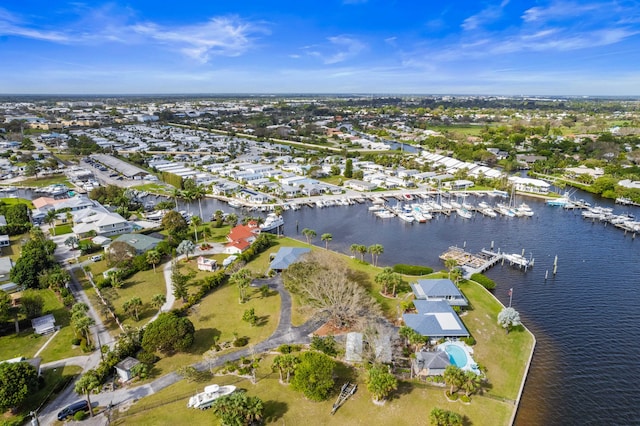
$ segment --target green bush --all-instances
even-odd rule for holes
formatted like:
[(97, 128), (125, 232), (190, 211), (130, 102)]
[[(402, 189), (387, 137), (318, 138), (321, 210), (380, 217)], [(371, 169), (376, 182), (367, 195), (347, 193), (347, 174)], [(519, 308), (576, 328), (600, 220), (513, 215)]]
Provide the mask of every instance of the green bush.
[(85, 419), (86, 415), (87, 414), (83, 411), (79, 411), (75, 413), (73, 417), (75, 421), (81, 421)]
[(482, 274), (478, 273), (474, 273), (470, 278), (472, 278), (470, 279), (477, 282), (488, 290), (492, 290), (496, 287), (496, 283), (492, 280)]
[(417, 265), (399, 264), (393, 265), (393, 272), (406, 275), (418, 276), (431, 274), (433, 271), (433, 269), (429, 267)]
[(300, 351), (301, 349), (301, 345), (295, 344), (289, 345), (291, 344), (284, 344), (280, 346), (279, 346), (277, 350), (281, 353), (283, 354), (287, 354)]
[(337, 355), (337, 343), (333, 336), (321, 337), (317, 336), (313, 336), (311, 341), (310, 348), (322, 352), (327, 355), (333, 357)]
[(79, 346), (81, 343), (81, 339), (77, 337), (71, 340), (72, 345), (77, 346)]
[(461, 395), (460, 398), (461, 401), (467, 403), (469, 403), (471, 401), (470, 397), (469, 397), (465, 395)]
[(248, 343), (248, 338), (246, 337), (239, 337), (233, 341), (233, 346), (236, 347), (242, 347), (247, 345)]
[(462, 338), (463, 342), (469, 346), (472, 346), (476, 344), (476, 343), (475, 339), (471, 336), (467, 337)]

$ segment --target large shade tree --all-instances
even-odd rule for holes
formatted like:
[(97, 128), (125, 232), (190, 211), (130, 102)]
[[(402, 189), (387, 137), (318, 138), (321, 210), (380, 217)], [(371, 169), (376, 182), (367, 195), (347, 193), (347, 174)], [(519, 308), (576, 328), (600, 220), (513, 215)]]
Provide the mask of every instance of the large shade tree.
[(326, 399), (334, 385), (334, 381), (333, 374), (336, 364), (331, 358), (324, 354), (319, 352), (306, 352), (300, 355), (300, 362), (296, 368), (295, 373), (291, 381), (292, 389), (302, 392), (308, 399), (315, 401), (321, 401)]
[(9, 363), (0, 363), (0, 411), (3, 412), (10, 408), (15, 408), (27, 399), (28, 396), (33, 394), (38, 389), (38, 375), (36, 369), (31, 365), (25, 362)]
[(142, 346), (148, 353), (161, 352), (167, 354), (185, 351), (192, 345), (194, 339), (195, 329), (193, 325), (189, 319), (185, 317), (178, 317), (174, 312), (166, 312), (160, 314), (157, 319), (146, 326), (143, 336), (142, 342)]
[(515, 309), (511, 307), (507, 307), (502, 310), (498, 315), (498, 324), (505, 329), (507, 334), (515, 327), (521, 325), (521, 322), (519, 314)]

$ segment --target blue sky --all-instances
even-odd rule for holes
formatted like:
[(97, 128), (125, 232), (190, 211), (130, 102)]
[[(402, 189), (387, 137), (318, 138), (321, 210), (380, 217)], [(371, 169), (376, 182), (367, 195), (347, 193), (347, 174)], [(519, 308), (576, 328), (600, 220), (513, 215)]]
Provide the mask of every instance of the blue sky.
[(349, 93), (436, 94), (640, 95), (640, 4), (637, 0), (605, 1), (578, 0), (572, 1), (433, 1), (325, 0), (321, 1), (224, 1), (216, 0), (183, 2), (145, 1), (92, 3), (30, 0), (0, 2), (0, 93), (86, 94), (163, 93)]

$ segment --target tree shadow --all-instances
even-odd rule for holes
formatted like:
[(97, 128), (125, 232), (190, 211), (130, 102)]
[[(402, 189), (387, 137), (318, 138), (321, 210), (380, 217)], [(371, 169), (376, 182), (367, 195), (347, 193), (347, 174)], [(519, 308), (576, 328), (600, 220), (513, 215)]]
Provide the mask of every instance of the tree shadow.
[(353, 281), (364, 287), (368, 290), (371, 290), (372, 284), (369, 275), (362, 271), (349, 270), (347, 274), (348, 279)]
[(264, 419), (265, 423), (272, 423), (277, 421), (283, 417), (287, 413), (288, 409), (288, 405), (286, 402), (278, 401), (273, 401), (264, 401)]
[(270, 317), (270, 315), (264, 315), (266, 316), (261, 316), (257, 317), (257, 320), (255, 324), (256, 327), (261, 327), (265, 326), (268, 322), (268, 320)]
[(410, 394), (414, 387), (413, 387), (412, 383), (405, 381), (398, 381), (398, 385), (397, 389), (390, 394), (388, 398), (389, 401), (393, 400), (398, 399), (402, 396), (404, 396)]
[(194, 338), (194, 342), (190, 349), (189, 353), (197, 354), (201, 354), (205, 352), (211, 348), (217, 340), (218, 341), (221, 335), (221, 331), (215, 328), (203, 328), (195, 331)]

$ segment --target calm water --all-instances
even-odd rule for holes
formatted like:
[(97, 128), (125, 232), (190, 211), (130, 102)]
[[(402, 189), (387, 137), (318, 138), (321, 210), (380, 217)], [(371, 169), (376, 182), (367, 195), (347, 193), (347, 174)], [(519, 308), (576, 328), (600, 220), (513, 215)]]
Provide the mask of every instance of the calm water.
[[(532, 218), (492, 219), (479, 216), (471, 220), (441, 216), (426, 224), (407, 224), (397, 219), (378, 220), (363, 205), (318, 209), (305, 208), (296, 212), (285, 212), (285, 235), (302, 237), (297, 231), (308, 227), (317, 231), (316, 244), (322, 245), (319, 236), (323, 233), (332, 233), (331, 248), (348, 254), (350, 244), (383, 244), (385, 251), (378, 261), (382, 264), (409, 263), (444, 268), (438, 256), (451, 245), (464, 246), (472, 253), (491, 246), (509, 252), (521, 253), (522, 249), (535, 258), (535, 267), (527, 273), (507, 266), (496, 266), (486, 274), (499, 284), (494, 294), (504, 303), (508, 305), (508, 288), (513, 287), (513, 306), (519, 311), (524, 322), (537, 337), (537, 345), (532, 365), (516, 421), (517, 425), (566, 424), (637, 424), (640, 420), (640, 406), (632, 389), (637, 388), (633, 378), (640, 376), (640, 357), (637, 350), (640, 339), (640, 317), (638, 288), (640, 272), (640, 234), (637, 241), (618, 229), (582, 219), (580, 213), (547, 206), (540, 200), (526, 200), (537, 214)], [(631, 212), (640, 216), (640, 209), (616, 206), (614, 212)], [(552, 277), (554, 255), (558, 255), (558, 274)], [(581, 194), (588, 201), (595, 203), (587, 194)], [(613, 205), (606, 201), (598, 200), (601, 205)], [(547, 269), (550, 279), (544, 279)]]
[[(496, 266), (486, 274), (499, 284), (494, 293), (504, 304), (508, 304), (508, 289), (513, 287), (513, 307), (519, 311), (524, 323), (537, 337), (537, 346), (516, 421), (516, 425), (579, 424), (639, 424), (640, 406), (636, 400), (637, 379), (640, 375), (640, 357), (638, 353), (640, 338), (640, 316), (638, 288), (640, 280), (640, 234), (636, 241), (616, 228), (582, 219), (579, 211), (574, 212), (555, 207), (547, 207), (541, 200), (526, 200), (537, 214), (532, 218), (488, 218), (477, 216), (471, 220), (440, 216), (426, 224), (407, 224), (397, 219), (380, 220), (367, 211), (367, 205), (341, 206), (319, 209), (306, 208), (285, 212), (285, 235), (305, 239), (298, 231), (308, 227), (317, 231), (316, 244), (324, 246), (319, 237), (322, 233), (332, 233), (330, 248), (349, 254), (350, 244), (383, 244), (385, 252), (378, 260), (381, 265), (400, 263), (421, 264), (440, 269), (444, 267), (438, 256), (451, 245), (464, 246), (472, 253), (493, 246), (507, 252), (521, 253), (522, 249), (535, 258), (535, 267), (527, 273), (505, 266)], [(208, 220), (214, 210), (232, 211), (228, 206), (208, 198), (202, 202), (204, 217)], [(615, 206), (615, 213), (630, 212), (640, 217), (640, 209)], [(581, 194), (588, 202), (614, 207), (606, 200), (594, 201), (588, 194)], [(558, 274), (552, 277), (554, 255), (558, 255)], [(197, 202), (189, 210), (197, 214)], [(543, 279), (548, 269), (549, 280)], [(187, 209), (182, 202), (179, 209)]]

